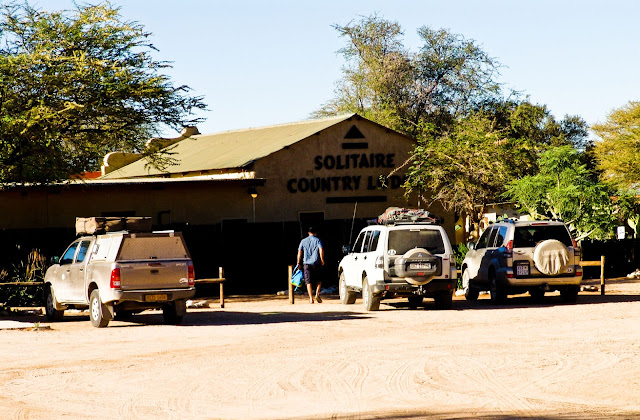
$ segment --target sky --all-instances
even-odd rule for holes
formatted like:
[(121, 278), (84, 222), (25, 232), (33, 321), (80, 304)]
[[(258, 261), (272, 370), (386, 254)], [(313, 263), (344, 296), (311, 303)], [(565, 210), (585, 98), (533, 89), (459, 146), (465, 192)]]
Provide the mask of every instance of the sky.
[[(334, 96), (335, 83), (340, 79), (344, 58), (336, 52), (346, 44), (333, 27), (376, 13), (383, 18), (398, 22), (404, 30), (405, 46), (416, 52), (420, 46), (416, 30), (421, 27), (443, 28), (472, 40), (502, 65), (498, 80), (505, 88), (519, 91), (536, 104), (546, 105), (558, 120), (565, 115), (580, 115), (589, 125), (605, 121), (610, 112), (632, 100), (640, 100), (640, 1), (628, 0), (331, 0), (316, 1), (296, 0), (112, 0), (126, 20), (137, 21), (153, 34), (151, 40), (158, 50), (152, 54), (155, 60), (172, 62), (173, 68), (166, 71), (176, 85), (188, 85), (192, 95), (202, 96), (209, 110), (200, 114), (206, 121), (197, 125), (202, 134), (305, 120), (314, 111)], [(30, 0), (30, 4), (44, 10), (73, 9), (73, 0)]]

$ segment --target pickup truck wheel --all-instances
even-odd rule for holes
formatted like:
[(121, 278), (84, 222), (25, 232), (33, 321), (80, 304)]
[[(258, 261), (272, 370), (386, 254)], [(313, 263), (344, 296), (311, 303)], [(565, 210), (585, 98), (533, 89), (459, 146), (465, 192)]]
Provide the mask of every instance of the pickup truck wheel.
[(471, 301), (477, 301), (479, 294), (479, 290), (474, 288), (470, 284), (470, 276), (468, 270), (464, 270), (462, 277), (462, 285), (464, 293), (466, 300)]
[(344, 272), (341, 272), (339, 280), (340, 284), (339, 285), (339, 291), (340, 299), (343, 304), (351, 304), (355, 303), (356, 299), (356, 293), (348, 289), (346, 283)]
[(491, 302), (495, 304), (502, 304), (506, 303), (507, 295), (506, 291), (502, 285), (498, 283), (494, 270), (490, 270), (489, 274), (490, 290)]
[(580, 287), (578, 286), (568, 286), (565, 288), (560, 290), (561, 298), (563, 302), (568, 303), (573, 303), (577, 302), (577, 298), (579, 291)]
[(167, 325), (180, 325), (183, 319), (183, 316), (177, 314), (176, 306), (176, 302), (171, 302), (163, 307), (163, 313), (164, 323)]
[(100, 298), (98, 289), (94, 289), (91, 293), (90, 298), (90, 316), (91, 322), (94, 327), (101, 328), (106, 327), (108, 324), (110, 319), (105, 315), (108, 311), (104, 304), (102, 302)]
[(423, 301), (423, 297), (421, 296), (409, 296), (408, 299), (409, 305), (411, 309), (416, 309), (418, 305), (420, 305)]
[(47, 319), (52, 322), (55, 321), (61, 321), (64, 314), (64, 310), (60, 310), (56, 309), (56, 303), (53, 287), (49, 286), (46, 292), (45, 305), (45, 310)]
[(379, 310), (381, 298), (380, 296), (375, 296), (373, 293), (372, 287), (368, 284), (368, 280), (366, 275), (363, 280), (362, 293), (364, 306), (367, 311), (375, 311)]
[(453, 294), (450, 292), (439, 292), (434, 297), (434, 301), (436, 309), (443, 310), (447, 310), (452, 308), (452, 302)]

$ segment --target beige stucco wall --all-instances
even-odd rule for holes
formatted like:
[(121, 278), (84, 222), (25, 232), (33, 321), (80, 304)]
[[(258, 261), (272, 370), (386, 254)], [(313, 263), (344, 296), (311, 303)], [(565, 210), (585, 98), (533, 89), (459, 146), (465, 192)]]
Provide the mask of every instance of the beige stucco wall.
[(96, 216), (108, 211), (112, 213), (134, 211), (137, 216), (152, 216), (154, 223), (159, 223), (159, 213), (170, 210), (171, 223), (214, 224), (225, 218), (241, 218), (250, 220), (252, 211), (252, 204), (245, 185), (230, 183), (215, 183), (204, 182), (162, 185), (91, 186), (80, 188), (63, 188), (57, 192), (37, 187), (19, 191), (8, 191), (0, 192), (0, 229), (11, 229), (57, 227), (73, 227), (77, 216)]
[[(379, 176), (388, 174), (407, 159), (414, 144), (413, 140), (359, 117), (353, 117), (255, 162), (252, 169), (258, 178), (266, 179), (264, 185), (256, 187), (259, 194), (255, 201), (256, 222), (298, 221), (300, 212), (323, 212), (325, 220), (352, 219), (356, 203), (328, 203), (326, 198), (385, 196), (386, 202), (358, 202), (355, 218), (375, 218), (390, 206), (418, 206), (417, 198), (405, 199), (399, 176), (392, 188), (382, 190), (377, 187)], [(128, 184), (116, 186), (77, 186), (57, 189), (38, 187), (0, 191), (0, 229), (55, 227), (73, 227), (76, 216), (94, 216), (109, 213), (133, 211), (138, 216), (153, 216), (153, 223), (160, 223), (159, 213), (170, 211), (171, 222), (196, 225), (220, 223), (224, 219), (241, 219), (252, 220), (252, 200), (248, 193), (249, 181), (156, 183), (154, 184)], [(445, 214), (439, 206), (429, 210), (445, 218), (445, 229), (453, 236), (453, 216)], [(318, 179), (325, 179), (325, 191), (300, 191), (311, 182), (317, 185)], [(364, 139), (344, 139), (345, 135), (354, 126), (364, 135)], [(367, 143), (367, 149), (343, 149), (343, 143)], [(325, 167), (325, 159), (328, 164), (339, 160), (345, 168)], [(359, 164), (352, 166), (365, 158), (368, 165)], [(163, 221), (167, 221), (168, 215), (163, 215)]]
[[(257, 189), (260, 195), (256, 201), (256, 218), (258, 222), (269, 222), (283, 220), (298, 220), (299, 212), (324, 212), (324, 220), (352, 218), (355, 209), (357, 218), (375, 218), (389, 206), (414, 207), (419, 205), (416, 197), (406, 198), (400, 184), (405, 171), (397, 172), (394, 187), (381, 190), (377, 185), (380, 175), (388, 175), (407, 160), (415, 142), (411, 139), (364, 119), (354, 117), (256, 162), (254, 168), (257, 176), (268, 180), (265, 186)], [(358, 197), (385, 196), (386, 202), (359, 202), (356, 209), (355, 203), (327, 203), (327, 197)], [(339, 181), (329, 180), (329, 191), (300, 191), (300, 186), (304, 186), (312, 180), (325, 179), (339, 177)], [(441, 207), (436, 205), (428, 209), (445, 219), (445, 229), (453, 235), (453, 216), (447, 217)], [(344, 139), (345, 135), (354, 126), (364, 135), (363, 139)], [(374, 167), (353, 167), (353, 162), (361, 162), (363, 153), (369, 164), (373, 153)], [(343, 149), (343, 143), (367, 143), (367, 149)], [(327, 168), (324, 164), (325, 158), (330, 165), (339, 158), (344, 168)], [(379, 162), (385, 165), (376, 167), (376, 155), (383, 155), (385, 160), (378, 158)], [(344, 177), (350, 179), (345, 182)]]

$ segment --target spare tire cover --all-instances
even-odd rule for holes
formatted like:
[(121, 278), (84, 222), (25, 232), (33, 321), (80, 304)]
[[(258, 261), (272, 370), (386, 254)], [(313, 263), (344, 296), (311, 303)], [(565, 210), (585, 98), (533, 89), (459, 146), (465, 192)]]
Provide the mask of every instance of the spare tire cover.
[(561, 242), (557, 240), (546, 240), (539, 243), (535, 248), (533, 254), (533, 261), (536, 268), (542, 273), (546, 275), (556, 275), (566, 271), (569, 261), (569, 252), (567, 247)]
[[(415, 248), (406, 252), (401, 258), (405, 260), (415, 258), (423, 259), (426, 258), (434, 258), (433, 254), (431, 254), (428, 250), (421, 248)], [(428, 283), (435, 277), (435, 273), (427, 276), (421, 277), (404, 277), (405, 281), (413, 285), (423, 285)]]

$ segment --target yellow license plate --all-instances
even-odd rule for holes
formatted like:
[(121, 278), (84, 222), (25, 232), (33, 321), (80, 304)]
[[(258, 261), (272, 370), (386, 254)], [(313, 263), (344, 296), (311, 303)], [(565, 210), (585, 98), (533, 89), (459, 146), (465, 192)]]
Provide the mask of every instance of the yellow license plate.
[(165, 301), (168, 299), (167, 294), (153, 294), (149, 295), (145, 295), (145, 301), (148, 302), (152, 302)]

